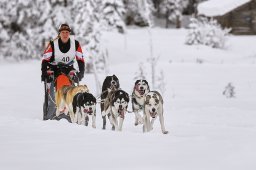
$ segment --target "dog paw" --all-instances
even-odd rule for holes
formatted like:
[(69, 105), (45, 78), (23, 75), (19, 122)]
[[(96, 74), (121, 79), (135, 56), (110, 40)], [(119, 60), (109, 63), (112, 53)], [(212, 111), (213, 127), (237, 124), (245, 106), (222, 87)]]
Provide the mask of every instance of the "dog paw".
[(93, 128), (96, 128), (96, 125), (92, 125)]
[(112, 129), (114, 132), (115, 130), (115, 126), (112, 126), (111, 130)]
[(163, 134), (168, 134), (170, 132), (166, 131), (163, 131)]

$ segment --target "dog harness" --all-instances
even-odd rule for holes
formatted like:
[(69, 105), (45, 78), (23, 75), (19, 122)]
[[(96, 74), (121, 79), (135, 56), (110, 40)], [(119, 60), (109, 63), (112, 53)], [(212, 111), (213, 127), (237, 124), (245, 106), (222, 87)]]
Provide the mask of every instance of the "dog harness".
[(139, 104), (136, 99), (136, 95), (138, 98), (141, 98), (141, 96), (139, 96), (134, 93), (132, 95), (132, 99), (135, 99), (133, 100), (134, 104), (135, 104), (139, 106), (139, 109), (135, 110), (138, 111), (143, 110), (143, 108), (144, 106)]

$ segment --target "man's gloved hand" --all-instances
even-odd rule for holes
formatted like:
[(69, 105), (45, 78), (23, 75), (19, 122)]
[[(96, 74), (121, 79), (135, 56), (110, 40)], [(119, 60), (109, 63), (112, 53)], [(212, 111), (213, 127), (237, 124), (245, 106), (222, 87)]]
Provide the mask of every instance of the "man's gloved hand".
[(47, 72), (42, 72), (41, 77), (41, 81), (45, 81), (47, 78)]
[(76, 83), (80, 82), (79, 81), (79, 79), (77, 75), (78, 74), (76, 70), (72, 70), (69, 72), (69, 75), (70, 79), (71, 79)]
[(76, 83), (77, 83), (82, 80), (82, 79), (84, 76), (85, 75), (81, 72), (77, 72), (76, 70), (71, 70), (69, 73), (70, 78)]
[(47, 80), (48, 83), (53, 81), (54, 76), (53, 75), (54, 72), (50, 70), (45, 71), (47, 72), (43, 71), (41, 77), (41, 81), (43, 81)]
[(83, 79), (84, 75), (84, 73), (82, 72), (78, 72), (77, 76), (78, 76), (79, 81), (81, 81)]

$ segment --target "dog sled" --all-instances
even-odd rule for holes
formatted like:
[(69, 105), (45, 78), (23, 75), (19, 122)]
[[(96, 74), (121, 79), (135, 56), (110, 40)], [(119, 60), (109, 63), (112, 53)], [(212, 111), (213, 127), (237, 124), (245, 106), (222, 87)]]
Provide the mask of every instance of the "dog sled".
[(49, 120), (47, 119), (55, 120), (59, 120), (63, 118), (67, 119), (70, 123), (71, 122), (69, 116), (64, 114), (61, 115), (57, 117), (55, 116), (56, 108), (55, 96), (55, 92), (60, 89), (64, 86), (72, 86), (79, 85), (79, 79), (77, 75), (77, 71), (72, 68), (74, 67), (63, 65), (60, 65), (56, 66), (52, 66), (47, 72), (48, 77), (44, 80), (44, 95), (43, 114), (43, 120)]

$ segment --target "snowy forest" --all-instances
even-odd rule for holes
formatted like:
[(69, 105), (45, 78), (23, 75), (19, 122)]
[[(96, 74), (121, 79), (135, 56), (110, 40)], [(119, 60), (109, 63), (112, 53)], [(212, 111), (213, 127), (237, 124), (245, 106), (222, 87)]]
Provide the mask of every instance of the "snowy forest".
[[(174, 24), (177, 28), (181, 27), (180, 23), (183, 14), (190, 15), (194, 15), (196, 12), (196, 7), (200, 0), (143, 0), (139, 1), (135, 0), (36, 0), (38, 1), (30, 0), (2, 0), (0, 6), (0, 50), (1, 55), (0, 58), (19, 60), (23, 60), (35, 58), (39, 58), (43, 51), (46, 43), (56, 35), (58, 27), (61, 23), (69, 23), (72, 28), (72, 32), (83, 45), (95, 56), (96, 54), (103, 53), (102, 49), (100, 47), (101, 32), (105, 30), (115, 30), (121, 34), (125, 34), (126, 26), (135, 25), (139, 27), (152, 27), (156, 18), (165, 20), (165, 27), (169, 27), (170, 24)], [(9, 50), (10, 48), (15, 50)]]

